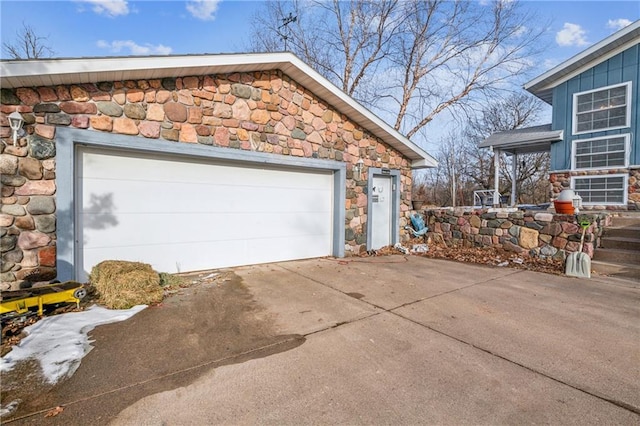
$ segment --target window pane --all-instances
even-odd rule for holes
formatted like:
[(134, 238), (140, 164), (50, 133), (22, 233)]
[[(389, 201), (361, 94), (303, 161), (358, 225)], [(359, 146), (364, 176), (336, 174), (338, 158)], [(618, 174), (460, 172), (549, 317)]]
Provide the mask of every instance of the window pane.
[(626, 107), (616, 107), (618, 108), (613, 108), (609, 110), (609, 116), (612, 117), (625, 117), (626, 115)]
[(604, 99), (602, 100), (598, 100), (593, 103), (593, 109), (595, 110), (599, 110), (608, 108), (610, 105), (609, 99)]
[(605, 110), (606, 111), (597, 111), (594, 113), (593, 114), (593, 120), (605, 120), (610, 117), (609, 111)]
[(591, 127), (593, 129), (604, 129), (608, 127), (609, 127), (609, 120), (605, 118), (605, 119), (593, 121)]
[(590, 102), (584, 102), (582, 103), (578, 103), (577, 108), (577, 112), (580, 113), (590, 111), (592, 110), (592, 103)]
[(600, 91), (592, 92), (592, 96), (594, 101), (599, 101), (608, 99), (610, 91), (608, 90), (604, 90)]
[(618, 118), (614, 118), (609, 121), (609, 127), (616, 127), (625, 126), (626, 122), (626, 121), (625, 117), (620, 117)]
[(625, 105), (625, 96), (621, 96), (617, 97), (611, 98), (610, 103), (611, 106), (618, 106)]
[(622, 96), (626, 96), (626, 86), (621, 86), (617, 87), (610, 89), (610, 95), (611, 97)]
[(587, 131), (591, 129), (591, 127), (590, 123), (584, 123), (582, 124), (578, 124), (577, 129), (578, 133), (579, 132)]
[(600, 177), (575, 179), (574, 184), (574, 189), (583, 198), (583, 202), (590, 203), (597, 203), (620, 204), (624, 202), (624, 178), (620, 176), (615, 177)]
[(614, 88), (590, 92), (577, 95), (577, 110), (575, 111), (576, 129), (577, 132), (587, 132), (591, 130), (600, 130), (617, 127), (623, 127), (627, 125), (627, 86), (623, 85)]
[(606, 155), (600, 155), (598, 156), (593, 158), (592, 162), (591, 167), (597, 167), (602, 168), (607, 166), (607, 160)]
[(608, 158), (608, 162), (607, 166), (624, 166), (625, 164), (625, 154), (624, 152), (621, 152), (617, 153), (613, 153), (609, 154)]

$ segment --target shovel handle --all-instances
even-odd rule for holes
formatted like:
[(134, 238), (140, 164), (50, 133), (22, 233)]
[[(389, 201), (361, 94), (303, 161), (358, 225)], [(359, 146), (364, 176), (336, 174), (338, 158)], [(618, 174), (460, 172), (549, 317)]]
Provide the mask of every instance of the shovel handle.
[(583, 246), (586, 230), (590, 224), (590, 223), (585, 227), (581, 222), (580, 224), (582, 228), (582, 233), (579, 247), (578, 252), (582, 252), (583, 248)]

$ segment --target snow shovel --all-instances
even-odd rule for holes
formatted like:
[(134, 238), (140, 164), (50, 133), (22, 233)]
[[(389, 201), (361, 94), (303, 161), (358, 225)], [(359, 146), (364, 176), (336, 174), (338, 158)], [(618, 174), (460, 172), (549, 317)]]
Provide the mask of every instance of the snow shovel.
[(582, 229), (582, 234), (578, 251), (569, 254), (566, 260), (566, 268), (565, 273), (569, 276), (590, 278), (591, 259), (587, 253), (582, 252), (586, 230), (591, 224), (588, 220), (583, 220), (578, 223)]

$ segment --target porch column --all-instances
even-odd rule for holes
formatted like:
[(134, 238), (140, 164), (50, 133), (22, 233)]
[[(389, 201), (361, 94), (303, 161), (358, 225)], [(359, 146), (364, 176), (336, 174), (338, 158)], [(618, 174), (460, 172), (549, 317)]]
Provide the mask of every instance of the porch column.
[(518, 158), (517, 153), (514, 152), (512, 159), (512, 174), (511, 197), (511, 207), (515, 207), (517, 203), (516, 195), (516, 186), (517, 170)]
[(493, 153), (494, 151), (494, 183), (493, 206), (495, 207), (499, 207), (500, 200), (499, 187), (499, 157), (500, 151), (494, 148)]

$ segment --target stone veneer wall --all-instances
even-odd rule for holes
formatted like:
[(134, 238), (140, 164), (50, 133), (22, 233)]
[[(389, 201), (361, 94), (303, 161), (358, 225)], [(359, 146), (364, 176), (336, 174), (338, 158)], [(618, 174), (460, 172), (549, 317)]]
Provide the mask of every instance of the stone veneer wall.
[[(347, 163), (346, 218), (346, 253), (357, 253), (366, 250), (367, 196), (367, 167), (376, 167), (401, 170), (401, 240), (409, 238), (404, 230), (410, 210), (411, 174), (409, 161), (401, 155), (279, 71), (270, 71), (147, 80), (108, 82), (1, 90), (0, 123), (0, 165), (2, 176), (2, 205), (0, 213), (2, 264), (0, 282), (49, 280), (55, 278), (56, 247), (55, 218), (55, 149), (56, 127), (61, 126), (142, 137), (150, 140), (161, 139), (183, 143), (193, 143), (292, 156), (335, 160)], [(25, 120), (26, 136), (20, 139), (18, 146), (13, 146), (7, 115), (18, 110)], [(363, 158), (365, 167), (359, 181), (353, 173), (353, 166), (359, 158)]]
[(629, 174), (628, 183), (628, 197), (627, 206), (584, 205), (582, 210), (640, 210), (640, 167), (625, 169), (615, 169), (599, 171), (570, 171), (551, 173), (549, 178), (550, 184), (551, 200), (556, 199), (562, 190), (571, 187), (571, 176), (590, 176), (616, 174)]
[[(560, 215), (543, 212), (504, 211), (493, 212), (488, 209), (474, 210), (450, 209), (435, 209), (425, 211), (426, 222), (431, 232), (441, 235), (447, 245), (462, 245), (466, 247), (479, 246), (487, 246), (499, 248), (525, 255), (565, 259), (567, 252), (578, 251), (582, 230), (576, 223), (574, 215)], [(596, 214), (587, 214), (592, 224), (586, 232), (583, 250), (592, 258), (595, 245), (597, 247), (603, 226), (609, 225), (610, 216), (606, 214)]]

